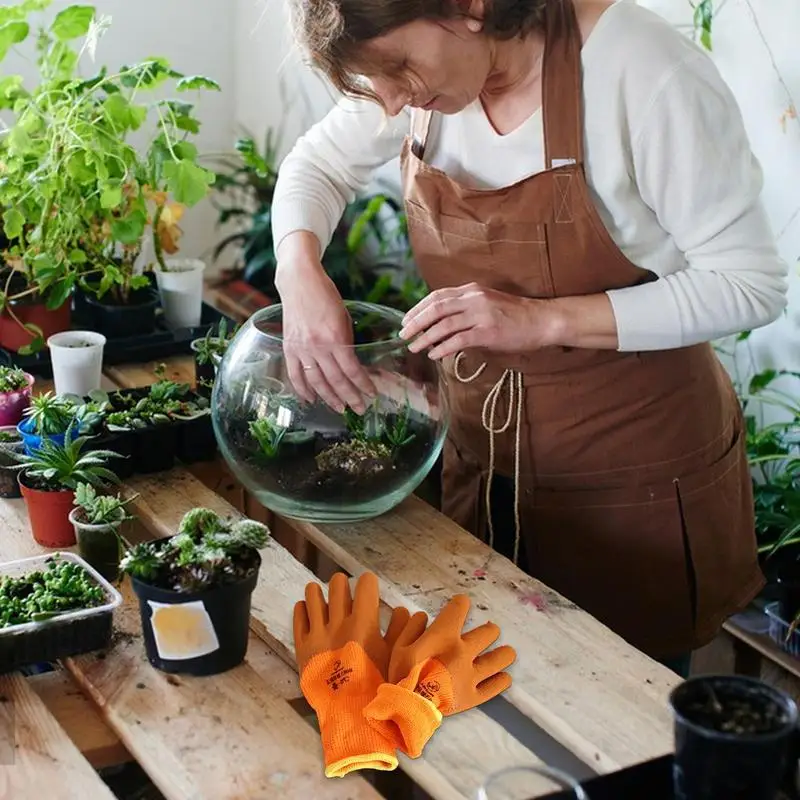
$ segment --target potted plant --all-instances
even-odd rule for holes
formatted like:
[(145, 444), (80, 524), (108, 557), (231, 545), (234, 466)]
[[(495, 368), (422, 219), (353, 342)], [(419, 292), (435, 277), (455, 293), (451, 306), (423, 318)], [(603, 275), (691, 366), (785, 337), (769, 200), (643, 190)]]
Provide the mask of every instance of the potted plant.
[(22, 419), (23, 413), (30, 404), (32, 390), (35, 380), (33, 376), (25, 372), (21, 368), (14, 366), (0, 366), (0, 426), (16, 426)]
[(228, 319), (222, 316), (215, 333), (212, 325), (204, 337), (193, 340), (190, 345), (194, 355), (195, 376), (196, 390), (204, 396), (210, 396), (216, 373), (217, 367), (240, 326), (236, 325), (228, 334)]
[(16, 473), (8, 468), (13, 466), (17, 462), (5, 451), (9, 450), (19, 453), (24, 452), (24, 445), (21, 436), (14, 426), (0, 428), (0, 497), (10, 499), (22, 497)]
[(123, 545), (119, 530), (123, 523), (133, 517), (127, 513), (126, 507), (135, 497), (125, 499), (120, 496), (100, 493), (91, 483), (78, 483), (75, 490), (74, 507), (69, 517), (74, 529), (80, 555), (104, 577), (113, 583), (119, 576), (119, 564)]
[(66, 398), (49, 391), (32, 397), (30, 404), (23, 413), (23, 419), (17, 426), (17, 430), (21, 434), (27, 453), (32, 453), (40, 447), (44, 439), (50, 439), (59, 444), (63, 444), (68, 433), (74, 438), (78, 436), (79, 431), (78, 427), (72, 425), (75, 415), (75, 406)]
[(175, 535), (164, 539), (136, 544), (127, 551), (121, 561), (121, 570), (129, 575), (139, 602), (147, 657), (153, 666), (165, 672), (183, 672), (193, 675), (218, 674), (243, 662), (247, 650), (251, 596), (256, 584), (261, 563), (260, 549), (268, 543), (269, 531), (265, 525), (250, 519), (232, 523), (207, 508), (195, 508), (184, 515)]
[[(147, 273), (151, 265), (144, 255), (144, 244), (151, 241), (155, 261), (163, 266), (165, 254), (178, 252), (182, 214), (206, 196), (215, 174), (197, 164), (197, 146), (191, 141), (200, 129), (191, 103), (154, 94), (170, 83), (177, 94), (220, 88), (213, 80), (200, 76), (185, 76), (173, 69), (165, 58), (155, 57), (114, 70), (103, 66), (88, 79), (78, 73), (79, 50), (93, 51), (109, 20), (96, 18), (93, 6), (71, 5), (61, 10), (34, 41), (40, 73), (38, 86), (26, 90), (22, 76), (6, 78), (0, 103), (14, 112), (9, 134), (0, 141), (0, 158), (4, 163), (4, 180), (0, 186), (0, 203), (7, 209), (3, 216), (5, 234), (10, 241), (9, 256), (24, 285), (18, 292), (6, 290), (8, 302), (47, 292), (50, 307), (63, 307), (73, 288), (78, 287), (83, 310), (90, 310), (89, 327), (110, 338), (148, 333), (154, 329), (158, 299)], [(51, 4), (47, 0), (13, 6), (14, 44), (26, 43), (33, 26), (28, 19)], [(55, 329), (40, 334), (28, 327), (31, 349), (40, 348)], [(137, 147), (129, 140), (134, 136), (145, 140)]]
[(17, 470), (22, 495), (25, 500), (35, 541), (44, 547), (55, 548), (67, 548), (77, 543), (70, 516), (78, 483), (87, 483), (102, 489), (119, 482), (118, 476), (106, 466), (109, 459), (115, 458), (119, 455), (110, 451), (83, 452), (87, 438), (68, 436), (64, 444), (45, 437), (36, 451), (31, 454), (16, 452), (10, 449), (4, 450), (17, 463), (11, 468)]

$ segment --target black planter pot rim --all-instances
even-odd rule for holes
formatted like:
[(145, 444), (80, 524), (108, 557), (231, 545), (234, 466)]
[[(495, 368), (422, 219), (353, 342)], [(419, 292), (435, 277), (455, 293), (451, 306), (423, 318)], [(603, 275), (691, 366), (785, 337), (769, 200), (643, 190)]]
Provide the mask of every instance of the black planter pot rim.
[[(669, 703), (676, 720), (682, 725), (697, 735), (720, 742), (727, 742), (743, 744), (759, 744), (784, 738), (792, 731), (798, 731), (799, 710), (796, 702), (788, 695), (758, 679), (744, 676), (712, 675), (699, 675), (685, 680), (670, 692)], [(713, 689), (718, 686), (751, 692), (768, 698), (784, 711), (787, 717), (785, 723), (773, 730), (761, 733), (747, 734), (714, 730), (698, 723), (687, 717), (681, 708), (685, 697), (691, 697), (694, 690), (703, 684), (709, 684)]]
[(135, 591), (139, 594), (138, 589), (145, 588), (148, 594), (156, 601), (171, 604), (187, 603), (202, 599), (240, 587), (245, 586), (249, 583), (256, 584), (262, 563), (262, 559), (260, 554), (256, 549), (255, 554), (255, 561), (252, 571), (239, 580), (216, 586), (196, 592), (181, 592), (156, 586), (134, 576), (130, 576), (131, 583)]
[(119, 509), (118, 515), (118, 519), (112, 522), (98, 523), (93, 523), (85, 522), (79, 519), (79, 515), (83, 513), (82, 507), (75, 507), (70, 513), (69, 517), (71, 522), (77, 527), (93, 532), (99, 532), (103, 530), (114, 530), (120, 527), (124, 520), (125, 514), (124, 509)]
[(151, 287), (145, 287), (137, 290), (133, 294), (138, 298), (142, 299), (138, 302), (131, 302), (126, 304), (106, 303), (101, 299), (92, 293), (86, 293), (85, 298), (88, 304), (100, 307), (107, 310), (112, 310), (121, 313), (128, 311), (139, 311), (144, 308), (154, 307), (159, 304), (160, 300), (157, 291)]

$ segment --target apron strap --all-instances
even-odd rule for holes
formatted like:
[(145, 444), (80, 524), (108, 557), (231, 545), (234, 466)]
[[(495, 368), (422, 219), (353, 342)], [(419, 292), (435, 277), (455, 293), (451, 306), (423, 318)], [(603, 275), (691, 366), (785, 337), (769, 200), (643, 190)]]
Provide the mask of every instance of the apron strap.
[(423, 160), (431, 123), (432, 111), (423, 109), (413, 108), (411, 116), (411, 148), (412, 152), (418, 159)]
[(582, 41), (573, 0), (562, 0), (558, 2), (548, 2), (545, 23), (545, 50), (542, 75), (542, 93), (546, 170), (569, 164), (583, 164), (582, 69), (581, 55)]

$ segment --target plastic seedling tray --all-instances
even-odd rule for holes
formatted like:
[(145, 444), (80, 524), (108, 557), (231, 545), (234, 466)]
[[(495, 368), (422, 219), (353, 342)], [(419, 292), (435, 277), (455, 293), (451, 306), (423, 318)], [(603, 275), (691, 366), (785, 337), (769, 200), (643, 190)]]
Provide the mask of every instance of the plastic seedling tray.
[(62, 613), (46, 620), (26, 623), (0, 628), (0, 673), (7, 673), (36, 663), (47, 662), (94, 651), (107, 647), (111, 639), (113, 610), (123, 602), (119, 592), (79, 555), (69, 552), (55, 551), (50, 553), (0, 564), (0, 577), (22, 577), (33, 572), (45, 570), (49, 562), (55, 559), (79, 564), (104, 591), (107, 600), (102, 605)]
[(790, 623), (780, 617), (780, 603), (774, 602), (766, 605), (764, 610), (769, 620), (769, 636), (781, 649), (793, 656), (800, 658), (800, 630), (795, 630), (790, 633), (791, 627)]

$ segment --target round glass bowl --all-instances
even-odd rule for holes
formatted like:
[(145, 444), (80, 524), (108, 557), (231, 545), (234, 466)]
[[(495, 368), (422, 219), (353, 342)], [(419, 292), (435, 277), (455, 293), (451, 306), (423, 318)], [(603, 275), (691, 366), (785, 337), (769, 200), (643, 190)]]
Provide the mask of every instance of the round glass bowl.
[(221, 452), (238, 480), (267, 507), (282, 516), (314, 522), (350, 522), (371, 518), (387, 512), (408, 497), (425, 478), (439, 457), (450, 420), (439, 364), (423, 353), (413, 354), (399, 336), (403, 315), (393, 309), (361, 302), (346, 302), (353, 323), (354, 345), (296, 354), (291, 366), (311, 383), (321, 375), (317, 366), (314, 374), (302, 371), (301, 363), (323, 364), (351, 355), (376, 388), (376, 395), (363, 398), (367, 409), (359, 415), (348, 406), (340, 413), (316, 394), (310, 403), (296, 391), (289, 374), (282, 335), (282, 305), (274, 305), (256, 312), (237, 333), (220, 362), (212, 396), (212, 421)]

